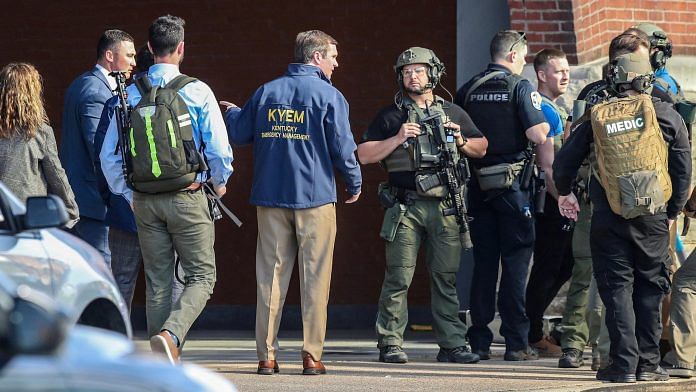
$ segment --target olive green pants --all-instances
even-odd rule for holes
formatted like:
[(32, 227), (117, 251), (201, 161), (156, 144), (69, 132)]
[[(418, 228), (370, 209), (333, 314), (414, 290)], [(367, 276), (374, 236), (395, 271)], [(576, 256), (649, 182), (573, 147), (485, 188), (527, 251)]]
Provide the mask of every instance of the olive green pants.
[[(402, 346), (404, 331), (408, 322), (407, 293), (414, 274), (418, 252), (422, 242), (425, 246), (425, 256), (430, 278), (431, 302), (433, 321), (433, 328), (439, 347), (452, 348), (465, 345), (466, 326), (458, 317), (459, 305), (455, 284), (460, 262), (461, 247), (458, 235), (459, 229), (454, 216), (443, 217), (442, 213), (443, 203), (436, 199), (432, 200), (416, 200), (400, 216), (400, 221), (391, 223), (397, 224), (394, 239), (386, 242), (386, 270), (379, 301), (376, 328), (379, 348), (389, 345)], [(387, 210), (385, 221), (392, 220), (394, 215)]]
[(680, 367), (689, 368), (694, 368), (694, 363), (696, 356), (696, 252), (692, 252), (690, 256), (676, 272), (673, 279), (670, 328), (669, 329), (671, 339), (674, 344), (673, 354), (668, 354), (666, 360)]
[[(164, 329), (171, 331), (183, 342), (191, 326), (201, 313), (213, 291), (216, 277), (214, 245), (214, 226), (208, 208), (206, 197), (202, 191), (153, 194), (134, 193), (134, 211), (143, 260), (146, 282), (146, 311), (148, 335), (152, 336)], [(175, 264), (175, 250), (180, 259), (180, 264), (185, 276), (185, 286), (177, 302), (172, 303), (172, 280)]]
[(592, 274), (592, 259), (590, 249), (590, 239), (591, 205), (583, 202), (575, 227), (572, 240), (573, 256), (575, 260), (570, 284), (567, 296), (566, 306), (562, 322), (559, 328), (562, 333), (560, 345), (563, 349), (572, 348), (582, 351), (587, 345), (596, 348), (602, 320), (602, 304), (597, 291), (591, 289), (593, 279)]

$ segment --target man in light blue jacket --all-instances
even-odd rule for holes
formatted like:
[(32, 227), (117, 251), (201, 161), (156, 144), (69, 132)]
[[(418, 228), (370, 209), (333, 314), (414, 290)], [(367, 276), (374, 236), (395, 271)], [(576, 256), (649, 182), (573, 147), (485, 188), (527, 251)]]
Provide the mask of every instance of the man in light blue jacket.
[[(179, 126), (190, 126), (196, 149), (205, 156), (210, 173), (199, 172), (191, 184), (175, 191), (156, 193), (135, 192), (127, 187), (122, 169), (122, 155), (117, 153), (118, 135), (116, 115), (111, 119), (100, 154), (102, 170), (112, 192), (125, 197), (133, 206), (146, 277), (146, 311), (151, 350), (166, 355), (171, 362), (178, 362), (182, 344), (191, 326), (206, 305), (215, 284), (214, 225), (201, 184), (208, 181), (221, 198), (226, 192), (226, 183), (232, 172), (232, 151), (227, 137), (223, 118), (212, 90), (203, 82), (194, 80), (177, 90), (187, 109), (187, 121)], [(167, 14), (155, 20), (150, 27), (148, 44), (153, 53), (155, 64), (149, 68), (147, 78), (152, 86), (164, 87), (180, 75), (179, 67), (184, 55), (184, 20)], [(177, 302), (171, 302), (172, 282), (175, 267), (174, 256), (175, 249), (185, 274), (185, 288)], [(127, 88), (128, 102), (133, 108), (141, 101), (141, 95), (135, 84)], [(136, 110), (130, 116), (140, 115)], [(137, 130), (133, 126), (131, 136)]]

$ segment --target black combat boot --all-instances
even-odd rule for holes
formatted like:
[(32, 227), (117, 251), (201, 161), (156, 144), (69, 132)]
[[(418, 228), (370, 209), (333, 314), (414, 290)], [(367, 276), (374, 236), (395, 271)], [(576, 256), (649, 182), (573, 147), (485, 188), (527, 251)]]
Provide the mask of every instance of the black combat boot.
[(563, 353), (558, 363), (558, 368), (577, 368), (582, 367), (584, 363), (581, 351), (577, 349), (571, 348), (563, 349)]
[(392, 345), (388, 345), (380, 348), (379, 361), (387, 363), (408, 363), (408, 358), (406, 354), (400, 346)]
[(467, 363), (465, 364), (475, 363), (479, 362), (480, 358), (478, 354), (472, 353), (468, 346), (461, 346), (450, 349), (441, 348), (437, 356), (437, 361), (442, 362)]

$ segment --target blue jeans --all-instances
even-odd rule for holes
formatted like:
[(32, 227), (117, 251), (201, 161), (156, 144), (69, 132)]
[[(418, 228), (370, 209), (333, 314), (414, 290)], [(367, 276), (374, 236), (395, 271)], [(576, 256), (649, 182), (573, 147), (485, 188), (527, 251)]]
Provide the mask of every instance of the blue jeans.
[(103, 220), (97, 220), (92, 218), (81, 216), (79, 222), (72, 228), (72, 233), (80, 238), (95, 248), (102, 256), (110, 269), (111, 266), (111, 254), (108, 242), (108, 233), (109, 229), (105, 224)]

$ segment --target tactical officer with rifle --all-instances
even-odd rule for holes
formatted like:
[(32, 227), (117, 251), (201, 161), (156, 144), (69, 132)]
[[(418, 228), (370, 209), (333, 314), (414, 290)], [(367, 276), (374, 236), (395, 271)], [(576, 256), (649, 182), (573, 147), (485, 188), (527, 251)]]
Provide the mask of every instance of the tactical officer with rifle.
[[(541, 110), (542, 98), (529, 81), (519, 75), (524, 67), (527, 50), (525, 34), (512, 31), (501, 31), (496, 34), (490, 45), (491, 63), (485, 71), (477, 75), (459, 89), (455, 102), (464, 108), (490, 142), (486, 157), (471, 160), (473, 174), (470, 189), (471, 236), (474, 244), (474, 267), (470, 306), (472, 324), (467, 333), (473, 350), (483, 359), (489, 359), (493, 335), (488, 325), (494, 318), (496, 307), (496, 291), (499, 267), (502, 262), (502, 272), (498, 297), (498, 308), (501, 318), (500, 334), (505, 337), (506, 349), (504, 359), (512, 361), (537, 359), (537, 353), (528, 346), (529, 321), (525, 312), (525, 293), (528, 271), (535, 240), (534, 223), (534, 185), (538, 182), (534, 175), (534, 152), (529, 143), (540, 144), (546, 143), (549, 126)], [(544, 198), (545, 189), (539, 185), (538, 189)]]
[(462, 248), (471, 248), (465, 202), (466, 183), (469, 177), (466, 156), (479, 158), (485, 155), (487, 142), (466, 113), (460, 107), (432, 93), (444, 74), (445, 67), (432, 50), (413, 46), (399, 55), (395, 67), (399, 88), (393, 104), (381, 110), (369, 126), (358, 148), (358, 157), (363, 164), (380, 162), (388, 173), (388, 181), (379, 185), (379, 197), (385, 209), (385, 215), (380, 235), (386, 241), (386, 271), (379, 302), (376, 326), (380, 361), (391, 363), (407, 363), (407, 355), (402, 349), (403, 335), (408, 319), (407, 292), (412, 280), (421, 241), (426, 246), (426, 261), (430, 275), (433, 325), (440, 351), (436, 358), (442, 362), (474, 363), (479, 361), (478, 355), (471, 353), (465, 339), (466, 326), (458, 317), (459, 305), (455, 284)]

